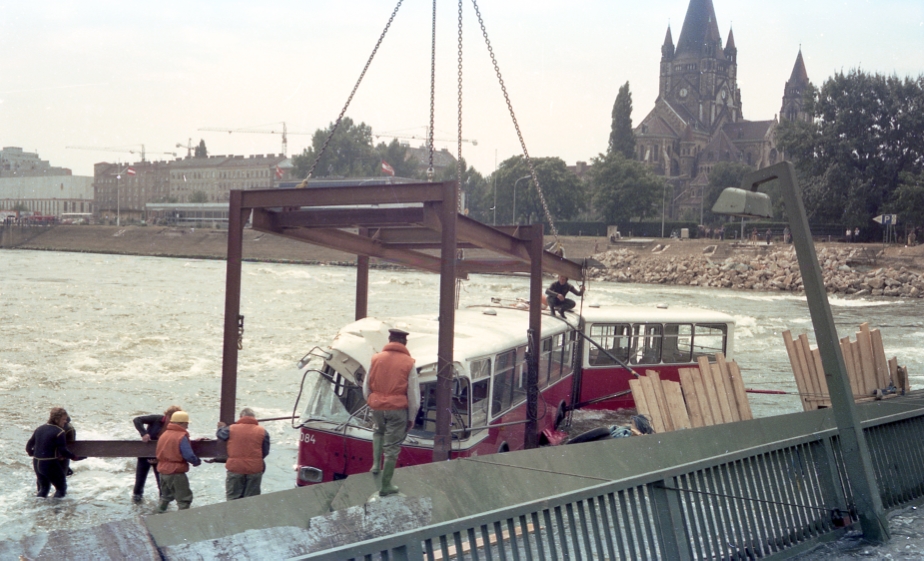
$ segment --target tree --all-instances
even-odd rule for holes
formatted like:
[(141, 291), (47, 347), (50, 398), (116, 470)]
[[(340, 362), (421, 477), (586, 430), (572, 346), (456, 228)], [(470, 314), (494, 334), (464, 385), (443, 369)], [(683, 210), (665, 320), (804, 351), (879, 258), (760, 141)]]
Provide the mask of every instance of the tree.
[[(503, 161), (496, 172), (497, 204), (497, 223), (532, 223), (539, 222), (548, 223), (532, 178), (516, 181), (531, 174), (524, 156), (516, 156)], [(531, 158), (553, 221), (571, 219), (584, 207), (585, 187), (582, 181), (568, 169), (564, 161), (557, 157), (552, 158)], [(493, 188), (491, 194), (492, 204), (487, 206), (488, 211), (493, 204)], [(516, 197), (514, 202), (514, 189)]]
[(194, 158), (208, 158), (208, 153), (204, 139), (200, 139), (200, 143), (196, 146), (194, 154)]
[(631, 120), (632, 102), (628, 80), (619, 90), (612, 111), (611, 133), (609, 139), (608, 153), (618, 152), (628, 159), (633, 159), (635, 154), (636, 142)]
[(885, 212), (898, 214), (898, 222), (906, 227), (919, 227), (924, 226), (924, 173), (913, 175), (906, 172), (901, 175), (899, 187), (893, 193), (889, 203), (885, 207)]
[[(417, 167), (414, 161), (408, 159), (407, 151), (407, 147), (399, 143), (397, 139), (393, 139), (390, 143), (386, 144), (382, 141), (375, 147), (375, 151), (381, 161), (387, 162), (393, 169), (396, 177), (414, 178), (417, 173)], [(376, 175), (382, 175), (381, 167)]]
[(634, 218), (643, 218), (654, 215), (659, 208), (664, 193), (665, 185), (662, 178), (653, 174), (642, 162), (626, 159), (621, 152), (612, 152), (606, 155), (602, 154), (593, 159), (591, 170), (591, 182), (593, 193), (593, 203), (607, 224), (618, 224)]
[(312, 146), (293, 158), (294, 167), (298, 177), (306, 177), (319, 154), (322, 154), (313, 173), (314, 177), (369, 177), (381, 175), (381, 159), (373, 147), (371, 127), (363, 123), (356, 124), (348, 117), (344, 117), (323, 153), (321, 151), (334, 125), (332, 122), (326, 129), (318, 129), (312, 137)]
[(777, 132), (777, 144), (795, 163), (802, 176), (805, 206), (811, 219), (838, 222), (848, 226), (867, 225), (894, 196), (905, 173), (919, 175), (924, 169), (924, 76), (913, 79), (865, 73), (857, 69), (846, 73), (837, 73), (826, 81), (820, 89), (807, 91), (806, 108), (815, 121), (811, 123), (782, 123)]

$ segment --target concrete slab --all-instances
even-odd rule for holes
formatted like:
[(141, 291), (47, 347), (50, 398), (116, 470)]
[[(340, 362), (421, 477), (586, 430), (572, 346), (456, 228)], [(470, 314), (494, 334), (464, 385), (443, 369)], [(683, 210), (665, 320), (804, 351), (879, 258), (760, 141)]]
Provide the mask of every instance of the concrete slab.
[(31, 561), (57, 561), (65, 559), (92, 559), (96, 561), (119, 561), (127, 559), (160, 561), (161, 557), (140, 518), (133, 518), (78, 530), (58, 531), (33, 535), (18, 541), (8, 540), (0, 542), (0, 559), (23, 559)]

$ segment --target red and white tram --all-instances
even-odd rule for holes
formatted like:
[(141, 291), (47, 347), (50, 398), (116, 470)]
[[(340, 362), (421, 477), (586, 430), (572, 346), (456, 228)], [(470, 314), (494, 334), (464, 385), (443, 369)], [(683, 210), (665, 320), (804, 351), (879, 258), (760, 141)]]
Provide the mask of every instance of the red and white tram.
[[(627, 382), (638, 372), (657, 370), (662, 378), (679, 381), (678, 368), (697, 366), (697, 357), (722, 352), (731, 359), (735, 319), (723, 313), (692, 309), (621, 307), (586, 307), (581, 316), (572, 313), (567, 321), (543, 314), (538, 378), (539, 398), (537, 428), (540, 434), (556, 427), (569, 408), (587, 407), (613, 409), (634, 407)], [(389, 327), (408, 331), (408, 349), (417, 362), (422, 402), (415, 424), (404, 443), (398, 459), (398, 467), (431, 462), (436, 424), (437, 319), (426, 315), (386, 319), (364, 318), (342, 328), (329, 348), (308, 353), (324, 360), (320, 369), (307, 371), (305, 394), (308, 403), (301, 417), (297, 473), (298, 485), (331, 481), (371, 470), (372, 461), (372, 416), (362, 396), (362, 381), (373, 355), (386, 345)], [(528, 310), (502, 307), (474, 307), (456, 311), (454, 337), (454, 381), (452, 389), (452, 459), (523, 449), (527, 409), (526, 362)]]

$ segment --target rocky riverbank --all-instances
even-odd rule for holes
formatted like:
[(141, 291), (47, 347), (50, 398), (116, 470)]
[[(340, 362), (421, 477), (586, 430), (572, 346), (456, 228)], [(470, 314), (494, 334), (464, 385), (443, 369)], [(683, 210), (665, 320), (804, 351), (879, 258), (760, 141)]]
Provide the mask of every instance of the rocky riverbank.
[[(803, 292), (802, 280), (794, 248), (790, 245), (739, 244), (702, 246), (702, 253), (696, 256), (688, 251), (678, 255), (665, 255), (671, 247), (656, 243), (648, 253), (625, 247), (607, 250), (593, 256), (595, 264), (590, 275), (593, 279), (620, 282), (653, 283), (766, 291)], [(924, 274), (920, 271), (922, 247), (883, 250), (881, 246), (837, 244), (819, 244), (816, 249), (828, 293), (861, 296), (866, 295), (917, 298), (924, 296)]]
[[(601, 237), (561, 237), (566, 257), (579, 262), (587, 259), (591, 279), (621, 282), (667, 284), (769, 291), (801, 292), (803, 284), (792, 245), (736, 243), (732, 241), (631, 239), (612, 243)], [(61, 226), (39, 228), (8, 228), (3, 230), (0, 242), (2, 248), (207, 259), (224, 259), (227, 251), (227, 231), (218, 229), (127, 226)], [(917, 298), (924, 296), (924, 246), (906, 247), (831, 242), (816, 244), (829, 293)], [(245, 229), (243, 240), (244, 260), (313, 264), (354, 265), (355, 255)], [(372, 259), (374, 267), (392, 267), (390, 263)]]

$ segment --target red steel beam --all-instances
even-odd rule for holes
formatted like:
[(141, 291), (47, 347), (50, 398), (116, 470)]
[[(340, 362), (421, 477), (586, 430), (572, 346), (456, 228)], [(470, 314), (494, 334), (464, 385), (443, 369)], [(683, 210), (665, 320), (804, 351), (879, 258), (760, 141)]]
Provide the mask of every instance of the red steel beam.
[(408, 224), (421, 223), (423, 219), (423, 207), (403, 207), (401, 208), (366, 208), (346, 209), (342, 208), (330, 209), (317, 209), (277, 212), (272, 212), (274, 225), (278, 228), (307, 227), (331, 227), (335, 228), (346, 227), (373, 227), (394, 224)]

